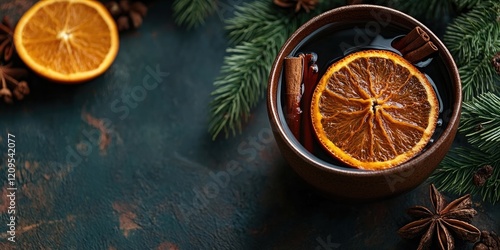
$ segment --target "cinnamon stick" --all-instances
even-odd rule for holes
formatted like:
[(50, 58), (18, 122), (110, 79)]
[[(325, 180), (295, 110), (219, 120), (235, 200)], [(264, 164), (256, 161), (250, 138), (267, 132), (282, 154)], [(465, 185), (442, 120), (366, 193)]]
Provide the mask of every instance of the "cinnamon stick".
[(303, 55), (298, 57), (288, 57), (284, 59), (285, 87), (285, 115), (286, 121), (293, 135), (300, 141), (300, 125), (301, 115), (302, 111), (300, 106), (301, 100), (301, 86), (303, 78)]
[(401, 39), (395, 40), (392, 44), (392, 46), (400, 51), (404, 58), (412, 63), (416, 63), (426, 58), (432, 54), (438, 51), (437, 46), (431, 42), (429, 36), (422, 28), (417, 26)]
[(433, 43), (429, 41), (422, 46), (404, 55), (405, 59), (411, 62), (418, 62), (424, 59), (430, 55), (438, 51), (437, 45), (436, 47), (434, 43)]
[[(421, 46), (426, 42), (430, 40), (430, 38), (426, 33), (421, 27), (417, 26), (406, 35), (402, 38), (393, 42), (392, 46), (403, 53), (403, 49), (407, 51), (411, 48), (415, 49)], [(407, 48), (405, 47), (410, 46), (412, 47)]]
[(304, 92), (302, 98), (301, 105), (303, 112), (302, 116), (301, 129), (301, 143), (309, 152), (314, 153), (313, 132), (310, 107), (314, 90), (316, 86), (318, 79), (318, 66), (316, 65), (317, 55), (312, 53), (304, 55), (304, 78), (303, 76)]

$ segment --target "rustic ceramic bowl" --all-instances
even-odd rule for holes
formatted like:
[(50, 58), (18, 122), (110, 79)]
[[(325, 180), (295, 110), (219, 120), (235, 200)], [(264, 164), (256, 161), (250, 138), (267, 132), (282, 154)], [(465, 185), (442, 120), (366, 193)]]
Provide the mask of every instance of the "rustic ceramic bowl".
[[(459, 122), (462, 97), (461, 92), (461, 84), (458, 71), (451, 55), (445, 46), (432, 31), (410, 16), (401, 12), (389, 8), (372, 5), (352, 5), (334, 9), (317, 16), (296, 30), (286, 42), (279, 52), (271, 69), (268, 82), (267, 103), (270, 122), (276, 141), (283, 156), (292, 168), (306, 181), (318, 190), (336, 198), (360, 201), (378, 199), (395, 195), (411, 190), (427, 179), (436, 168), (449, 150), (453, 142)], [(387, 24), (391, 27), (404, 30), (404, 34), (417, 26), (422, 27), (429, 35), (433, 43), (438, 46), (439, 52), (434, 58), (440, 67), (434, 69), (442, 75), (446, 83), (441, 85), (440, 94), (446, 96), (446, 102), (442, 104), (443, 111), (441, 116), (445, 122), (436, 130), (440, 133), (429, 146), (420, 154), (407, 162), (386, 170), (369, 171), (356, 169), (334, 164), (307, 152), (291, 133), (284, 118), (281, 96), (283, 89), (281, 81), (283, 62), (284, 58), (297, 52), (298, 48), (303, 45), (310, 35), (332, 24), (340, 29), (344, 27), (363, 29), (367, 27), (372, 31), (382, 28)]]

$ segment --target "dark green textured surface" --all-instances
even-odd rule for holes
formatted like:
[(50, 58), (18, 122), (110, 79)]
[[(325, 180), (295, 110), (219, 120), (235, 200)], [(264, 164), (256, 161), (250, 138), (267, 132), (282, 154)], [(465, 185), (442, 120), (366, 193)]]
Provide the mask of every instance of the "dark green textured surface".
[[(93, 81), (77, 86), (56, 85), (36, 78), (32, 79), (32, 93), (27, 100), (8, 106), (0, 104), (0, 187), (6, 188), (7, 132), (16, 135), (17, 188), (16, 198), (18, 215), (15, 245), (7, 240), (6, 192), (1, 197), (0, 249), (87, 249), (408, 249), (415, 248), (417, 243), (401, 240), (395, 231), (410, 220), (404, 211), (408, 207), (419, 204), (430, 205), (427, 183), (412, 191), (392, 199), (366, 204), (345, 204), (323, 198), (305, 184), (284, 162), (271, 135), (264, 101), (255, 109), (242, 134), (233, 138), (212, 141), (207, 131), (208, 114), (212, 81), (218, 74), (227, 45), (221, 19), (215, 14), (205, 25), (190, 32), (173, 24), (169, 2), (158, 1), (153, 3), (143, 25), (138, 31), (122, 34), (120, 51), (113, 65), (104, 75)], [(474, 196), (474, 206), (479, 212), (472, 222), (482, 229), (500, 231), (500, 206), (481, 202)], [(145, 91), (145, 98), (136, 98), (128, 107), (122, 100), (122, 95), (139, 94), (146, 78), (150, 87), (155, 81), (148, 69), (164, 72), (157, 86)], [(11, 0), (0, 5), (0, 11), (17, 18), (29, 4)], [(109, 136), (109, 144), (101, 144), (99, 137), (103, 132)], [(220, 9), (218, 14), (227, 15), (231, 9)], [(97, 130), (99, 120), (106, 126)], [(469, 249), (469, 244), (458, 249)]]

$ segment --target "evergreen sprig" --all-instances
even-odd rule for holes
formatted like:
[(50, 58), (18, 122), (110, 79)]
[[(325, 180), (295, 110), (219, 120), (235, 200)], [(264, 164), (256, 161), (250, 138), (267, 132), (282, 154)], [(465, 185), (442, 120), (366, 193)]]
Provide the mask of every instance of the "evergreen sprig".
[(444, 36), (444, 41), (448, 48), (455, 58), (460, 72), (462, 83), (464, 100), (470, 100), (477, 95), (488, 92), (494, 92), (499, 90), (498, 82), (500, 78), (491, 64), (491, 59), (500, 49), (500, 22), (498, 19), (500, 15), (500, 3), (493, 1), (480, 1), (479, 5), (474, 7), (471, 11), (461, 15), (455, 19), (453, 23), (449, 25)]
[(172, 5), (175, 21), (179, 25), (184, 25), (190, 28), (196, 27), (204, 23), (205, 19), (209, 16), (215, 12), (217, 5), (217, 0), (175, 0)]
[(468, 64), (459, 67), (459, 72), (461, 77), (462, 83), (462, 88), (463, 98), (465, 101), (470, 100), (475, 96), (488, 92), (497, 92), (499, 88), (497, 83), (499, 78), (491, 64), (491, 58), (494, 56), (483, 55), (479, 57), (481, 58), (474, 59)]
[(245, 3), (237, 7), (234, 17), (226, 21), (226, 27), (232, 46), (226, 50), (228, 54), (224, 60), (220, 76), (213, 82), (216, 89), (212, 92), (213, 98), (211, 105), (211, 117), (209, 125), (209, 131), (214, 140), (220, 133), (224, 133), (226, 137), (239, 133), (251, 110), (264, 96), (269, 72), (275, 57), (287, 38), (302, 24), (317, 14), (340, 4), (343, 0), (323, 1), (310, 13), (301, 12), (295, 14), (292, 9), (283, 9), (275, 5), (270, 0), (257, 0), (250, 3)]
[(456, 55), (459, 64), (463, 65), (468, 63), (473, 59), (483, 54), (487, 54), (490, 55), (500, 49), (500, 24), (497, 20), (499, 13), (499, 5), (489, 1), (488, 3), (482, 4), (476, 7), (471, 11), (456, 18), (452, 24), (448, 26), (446, 34), (444, 36), (444, 40), (449, 50)]
[(226, 50), (231, 55), (224, 57), (224, 64), (221, 69), (221, 76), (217, 78), (214, 84), (216, 89), (211, 93), (214, 97), (211, 103), (211, 119), (209, 125), (209, 131), (212, 135), (214, 140), (222, 131), (227, 137), (231, 132), (233, 135), (242, 130), (242, 124), (250, 113), (252, 107), (263, 97), (266, 83), (267, 84), (265, 80), (268, 74), (268, 70), (279, 48), (279, 42), (284, 43), (286, 37), (281, 33), (277, 33), (270, 37), (253, 39), (249, 42), (244, 42)]
[(235, 6), (235, 13), (234, 17), (226, 21), (226, 29), (228, 32), (229, 41), (233, 44), (237, 44), (243, 41), (247, 41), (253, 39), (253, 38), (264, 37), (279, 33), (285, 35), (289, 34), (289, 28), (282, 30), (283, 26), (288, 22), (292, 22), (296, 19), (306, 15), (294, 16), (288, 11), (286, 11), (275, 6), (269, 1), (256, 1), (252, 3), (245, 3), (240, 6)]
[[(482, 151), (474, 147), (456, 147), (450, 151), (442, 162), (440, 166), (429, 179), (430, 182), (435, 183), (437, 187), (441, 190), (454, 193), (460, 195), (468, 193), (481, 196), (483, 200), (493, 203), (500, 201), (500, 154), (492, 155)], [(485, 165), (491, 165), (494, 169), (493, 174), (481, 188), (473, 183), (474, 175), (478, 169)]]
[[(484, 200), (494, 203), (500, 201), (500, 97), (492, 93), (485, 93), (472, 100), (463, 104), (461, 123), (459, 128), (459, 132), (465, 135), (470, 145), (469, 147), (460, 147), (452, 149), (442, 162), (440, 166), (430, 178), (440, 188), (444, 190), (460, 194), (470, 193), (475, 194), (480, 194)], [(482, 187), (475, 186), (473, 182), (473, 176), (480, 167), (486, 165), (490, 165), (494, 167), (494, 173)]]
[(487, 153), (493, 154), (500, 151), (500, 97), (492, 93), (486, 93), (474, 99), (473, 101), (464, 103), (463, 108), (461, 122), (459, 129), (467, 138), (469, 143)]

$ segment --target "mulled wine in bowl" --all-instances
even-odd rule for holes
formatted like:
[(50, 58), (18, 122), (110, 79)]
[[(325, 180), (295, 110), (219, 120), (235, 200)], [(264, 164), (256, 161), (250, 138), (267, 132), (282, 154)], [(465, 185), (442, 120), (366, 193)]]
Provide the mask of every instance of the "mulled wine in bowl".
[[(427, 179), (440, 163), (452, 145), (459, 123), (462, 96), (460, 79), (457, 68), (450, 53), (435, 34), (411, 16), (390, 8), (373, 5), (352, 5), (334, 9), (317, 16), (296, 30), (281, 48), (271, 69), (267, 95), (268, 114), (275, 138), (283, 156), (292, 168), (306, 181), (320, 191), (334, 197), (352, 200), (373, 200), (398, 194), (413, 189)], [(355, 99), (352, 95), (362, 96)], [(348, 110), (336, 110), (340, 107)]]

